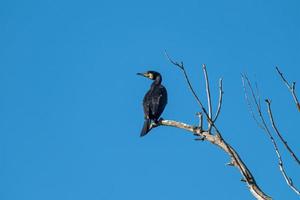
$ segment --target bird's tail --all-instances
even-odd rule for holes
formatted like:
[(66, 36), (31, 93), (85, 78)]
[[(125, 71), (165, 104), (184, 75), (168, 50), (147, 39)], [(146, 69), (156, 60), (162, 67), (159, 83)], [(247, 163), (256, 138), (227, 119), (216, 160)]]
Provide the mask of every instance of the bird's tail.
[(150, 130), (150, 128), (151, 120), (149, 119), (145, 119), (144, 123), (140, 136), (142, 137), (146, 135)]

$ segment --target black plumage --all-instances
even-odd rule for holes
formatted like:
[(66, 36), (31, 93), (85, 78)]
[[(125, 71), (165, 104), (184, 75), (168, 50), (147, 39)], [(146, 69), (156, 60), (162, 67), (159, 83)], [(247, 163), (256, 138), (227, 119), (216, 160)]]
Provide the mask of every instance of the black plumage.
[(144, 115), (145, 120), (144, 123), (141, 133), (141, 137), (147, 134), (150, 130), (150, 126), (152, 122), (157, 123), (162, 113), (163, 112), (168, 100), (167, 95), (167, 91), (165, 87), (161, 84), (162, 80), (162, 76), (157, 72), (153, 71), (149, 71), (145, 73), (138, 73), (138, 75), (141, 75), (152, 80), (153, 80), (153, 82), (149, 90), (144, 97), (143, 101)]

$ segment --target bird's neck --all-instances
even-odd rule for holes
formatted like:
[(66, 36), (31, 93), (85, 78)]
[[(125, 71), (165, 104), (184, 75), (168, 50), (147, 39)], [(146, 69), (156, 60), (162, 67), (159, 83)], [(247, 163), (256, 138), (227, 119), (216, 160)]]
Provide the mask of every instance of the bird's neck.
[(152, 85), (160, 85), (162, 81), (162, 77), (161, 76), (157, 76), (155, 80), (153, 81)]

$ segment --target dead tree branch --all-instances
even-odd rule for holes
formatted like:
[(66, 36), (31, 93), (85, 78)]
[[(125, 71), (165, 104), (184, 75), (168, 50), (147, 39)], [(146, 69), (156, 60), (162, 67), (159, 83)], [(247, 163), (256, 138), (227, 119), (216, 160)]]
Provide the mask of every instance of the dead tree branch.
[(261, 200), (271, 200), (272, 198), (268, 196), (260, 189), (255, 180), (253, 176), (238, 154), (233, 147), (231, 147), (221, 136), (220, 138), (220, 134), (213, 135), (206, 131), (201, 130), (198, 126), (194, 126), (184, 123), (171, 120), (160, 120), (158, 126), (162, 125), (163, 126), (169, 126), (178, 128), (191, 132), (196, 135), (202, 138), (202, 140), (207, 141), (208, 141), (212, 144), (219, 147), (220, 148), (230, 156), (231, 160), (230, 164), (231, 166), (235, 166), (240, 172), (243, 177), (243, 181), (244, 179), (250, 191), (256, 199)]
[(243, 77), (244, 76), (242, 73), (241, 77), (242, 76), (242, 84), (243, 86), (245, 99), (250, 113), (252, 117), (258, 126), (259, 128), (264, 129), (263, 125), (261, 124), (255, 115), (255, 113), (253, 107), (251, 103), (250, 98), (248, 95), (248, 91), (246, 86), (245, 79)]
[(184, 75), (185, 78), (189, 87), (189, 88), (200, 107), (206, 116), (208, 119), (209, 117), (209, 115), (203, 104), (194, 90), (190, 81), (186, 72), (183, 62), (178, 63), (178, 62), (173, 61), (167, 53), (165, 50), (165, 54), (168, 60), (174, 65), (178, 67), (183, 71)]
[(274, 120), (272, 111), (271, 106), (271, 101), (267, 99), (266, 101), (268, 108), (268, 112), (270, 120), (270, 121), (275, 132), (278, 136), (286, 148), (290, 153), (291, 155), (298, 164), (300, 165), (300, 162), (298, 158), (295, 154), (294, 152), (289, 146), (286, 140), (285, 140), (280, 132), (277, 127)]
[(283, 74), (279, 69), (277, 66), (276, 69), (281, 78), (287, 87), (290, 91), (293, 97), (295, 103), (299, 112), (300, 112), (300, 104), (297, 97), (295, 90), (296, 82), (294, 82), (291, 84), (286, 80)]
[[(189, 87), (189, 88), (200, 107), (201, 109), (204, 113), (206, 117), (208, 124), (210, 134), (211, 132), (211, 127), (212, 127), (216, 130), (217, 134), (219, 132), (212, 119), (211, 108), (210, 108), (210, 112), (208, 112), (201, 101), (193, 88), (193, 87), (190, 81), (184, 66), (183, 62), (181, 62), (179, 63), (171, 59), (167, 52), (165, 50), (165, 54), (168, 60), (174, 65), (178, 67), (182, 70), (187, 83)], [(203, 70), (205, 75), (206, 89), (207, 93), (210, 96), (209, 83), (206, 68), (204, 64)], [(208, 104), (210, 105), (211, 103), (210, 97), (209, 96), (208, 98)], [(221, 86), (221, 91), (223, 95), (223, 93), (222, 88)], [(221, 98), (220, 104), (222, 103), (222, 99)], [(212, 106), (208, 106), (210, 107)]]
[[(208, 141), (212, 144), (219, 147), (226, 152), (229, 156), (231, 160), (229, 165), (234, 166), (239, 170), (242, 176), (242, 180), (245, 181), (250, 191), (255, 198), (259, 200), (271, 200), (272, 198), (265, 194), (259, 187), (250, 171), (244, 163), (238, 154), (233, 147), (226, 142), (223, 138), (220, 132), (214, 123), (217, 119), (220, 113), (222, 102), (223, 91), (222, 86), (222, 79), (220, 79), (219, 86), (219, 99), (218, 106), (215, 118), (213, 120), (212, 112), (212, 108), (210, 95), (209, 82), (205, 65), (203, 65), (203, 69), (206, 85), (206, 92), (208, 103), (208, 113), (207, 111), (197, 95), (194, 90), (184, 67), (183, 61), (179, 63), (172, 60), (166, 52), (165, 53), (168, 59), (171, 63), (181, 69), (187, 82), (189, 88), (203, 112), (207, 120), (208, 124), (208, 128), (205, 132), (202, 128), (202, 114), (199, 115), (200, 122), (199, 126), (193, 126), (185, 123), (169, 120), (161, 120), (154, 126), (170, 126), (182, 129), (191, 132), (195, 135), (199, 137), (198, 140), (204, 141)], [(216, 134), (211, 134), (211, 127), (215, 128)]]
[[(290, 148), (287, 143), (282, 136), (279, 131), (274, 121), (274, 120), (271, 108), (271, 101), (267, 99), (266, 100), (266, 101), (268, 108), (269, 117), (273, 128), (276, 133), (292, 156), (297, 162), (299, 165), (299, 160), (294, 153)], [(299, 195), (300, 195), (300, 192), (294, 185), (291, 178), (289, 177), (288, 176), (284, 168), (283, 162), (279, 153), (278, 151), (277, 154), (279, 154), (279, 164), (280, 170), (282, 173), (287, 183), (294, 191), (295, 192)]]
[[(262, 113), (261, 107), (257, 97), (253, 89), (252, 85), (250, 81), (246, 75), (242, 75), (243, 85), (245, 93), (247, 92), (246, 86), (245, 83), (247, 83), (247, 85), (250, 90), (250, 92), (259, 116), (260, 122), (257, 119), (256, 122), (258, 123), (259, 127), (263, 129), (268, 136), (272, 143), (275, 152), (277, 156), (278, 160), (279, 169), (287, 183), (290, 188), (299, 195), (300, 195), (299, 190), (294, 186), (291, 178), (287, 175), (284, 164), (282, 158), (282, 157), (277, 144), (270, 130)], [(246, 99), (247, 103), (251, 108), (252, 106), (247, 94), (245, 94)], [(267, 105), (268, 103), (268, 108), (270, 108), (270, 101), (266, 100)], [(269, 113), (272, 117), (272, 114), (271, 109)], [(254, 116), (255, 119), (254, 113), (250, 113)], [(253, 108), (250, 109), (253, 110)]]

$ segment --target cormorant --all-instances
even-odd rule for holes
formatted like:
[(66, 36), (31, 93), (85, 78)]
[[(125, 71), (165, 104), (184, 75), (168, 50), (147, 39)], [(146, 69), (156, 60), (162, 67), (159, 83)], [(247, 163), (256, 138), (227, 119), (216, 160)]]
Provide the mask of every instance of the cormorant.
[(149, 90), (144, 97), (143, 101), (144, 117), (145, 119), (143, 127), (141, 133), (141, 137), (147, 134), (150, 130), (150, 126), (153, 120), (155, 122), (153, 123), (158, 123), (159, 118), (163, 111), (167, 103), (167, 91), (165, 87), (161, 84), (162, 80), (162, 76), (158, 72), (152, 71), (148, 71), (144, 73), (137, 73), (137, 75), (140, 75), (150, 79), (154, 81), (153, 82)]

